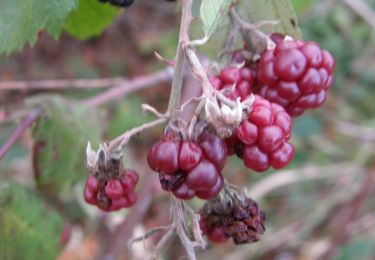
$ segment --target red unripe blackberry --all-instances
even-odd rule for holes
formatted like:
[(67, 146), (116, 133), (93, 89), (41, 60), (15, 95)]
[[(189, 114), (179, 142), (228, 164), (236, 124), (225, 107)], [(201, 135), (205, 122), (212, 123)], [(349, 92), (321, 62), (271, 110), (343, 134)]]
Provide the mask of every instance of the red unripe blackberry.
[(187, 174), (186, 181), (186, 185), (191, 189), (196, 191), (200, 191), (205, 190), (214, 186), (217, 182), (219, 178), (219, 173), (217, 169), (214, 164), (205, 160), (202, 160), (194, 169)]
[(244, 100), (249, 96), (256, 77), (255, 70), (248, 67), (237, 68), (237, 67), (230, 66), (225, 68), (221, 71), (219, 75), (210, 77), (210, 81), (214, 88), (218, 90), (225, 90), (224, 94), (229, 98), (235, 100), (239, 97)]
[(206, 158), (210, 161), (215, 164), (216, 167), (220, 170), (224, 167), (225, 163), (228, 153), (227, 147), (225, 141), (215, 134), (212, 133), (208, 131), (204, 131), (199, 138), (199, 144), (202, 150), (205, 157)]
[(93, 205), (97, 205), (100, 209), (107, 212), (112, 211), (118, 210), (124, 207), (129, 207), (133, 205), (137, 200), (137, 195), (134, 190), (135, 186), (138, 182), (139, 178), (138, 173), (132, 170), (127, 169), (122, 171), (120, 175), (116, 177), (110, 176), (112, 175), (107, 175), (102, 172), (97, 172), (94, 177), (91, 174), (86, 183), (84, 190), (84, 198), (86, 202)]
[(313, 109), (322, 105), (326, 98), (328, 90), (332, 84), (333, 74), (335, 63), (333, 56), (327, 50), (322, 50), (318, 44), (314, 42), (306, 42), (299, 40), (285, 40), (281, 41), (277, 41), (274, 49), (265, 51), (261, 56), (258, 66), (257, 77), (259, 88), (256, 92), (268, 100), (279, 104), (284, 107), (289, 114), (293, 116), (301, 115), (307, 109)]
[(126, 196), (128, 200), (128, 207), (130, 207), (134, 205), (137, 201), (138, 197), (137, 193), (134, 191), (130, 191)]
[(194, 191), (187, 186), (186, 183), (183, 183), (183, 184), (172, 192), (174, 195), (176, 197), (180, 199), (187, 200), (192, 199), (195, 195), (195, 191)]
[(88, 204), (95, 205), (96, 203), (96, 197), (97, 193), (92, 191), (91, 192), (87, 184), (86, 185), (84, 189), (84, 199)]
[(216, 183), (212, 188), (198, 191), (196, 192), (196, 196), (200, 198), (201, 199), (209, 199), (214, 197), (219, 194), (219, 193), (222, 189), (224, 185), (224, 179), (222, 175), (220, 175)]
[(87, 189), (94, 193), (97, 193), (97, 191), (99, 187), (99, 181), (95, 177), (90, 175), (86, 183)]
[[(162, 141), (155, 144), (148, 152), (148, 161), (151, 168), (159, 172), (159, 178), (161, 186), (163, 190), (172, 192), (175, 196), (181, 199), (190, 199), (196, 196), (202, 199), (209, 199), (215, 197), (222, 189), (224, 181), (221, 175), (220, 170), (224, 165), (227, 155), (227, 147), (225, 142), (217, 136), (210, 132), (204, 131), (199, 138), (199, 142), (189, 141), (181, 141), (175, 138), (164, 137)], [(165, 164), (174, 165), (168, 169), (174, 169), (174, 171), (166, 172), (160, 169), (166, 169)], [(161, 155), (163, 152), (162, 147), (168, 147), (168, 156)], [(167, 157), (174, 162), (172, 164), (166, 159)], [(172, 154), (170, 147), (175, 147)], [(177, 157), (177, 166), (174, 161)], [(159, 144), (163, 143), (167, 143), (162, 146)]]
[(227, 143), (238, 156), (243, 159), (245, 166), (259, 172), (267, 170), (271, 166), (277, 169), (283, 168), (291, 161), (294, 156), (294, 147), (288, 141), (290, 137), (292, 122), (290, 117), (283, 107), (277, 104), (268, 101), (261, 97), (256, 95), (255, 100), (250, 113), (248, 119), (244, 120), (236, 130), (234, 134)]
[(172, 174), (176, 172), (179, 168), (178, 157), (180, 147), (180, 143), (176, 141), (168, 140), (163, 140), (152, 146), (147, 155), (147, 160), (150, 167), (155, 171), (160, 171), (164, 172), (168, 174)]
[(189, 141), (184, 141), (182, 143), (179, 155), (179, 165), (181, 169), (185, 171), (189, 171), (193, 169), (201, 160), (203, 156), (202, 149), (198, 145), (193, 142)]
[(106, 185), (105, 188), (105, 193), (110, 199), (114, 200), (119, 198), (124, 194), (124, 190), (122, 186), (120, 181), (116, 179), (110, 179)]
[(135, 187), (139, 180), (139, 176), (138, 175), (135, 171), (131, 170), (125, 170), (122, 175), (121, 180), (120, 179), (123, 189), (126, 191), (134, 190)]

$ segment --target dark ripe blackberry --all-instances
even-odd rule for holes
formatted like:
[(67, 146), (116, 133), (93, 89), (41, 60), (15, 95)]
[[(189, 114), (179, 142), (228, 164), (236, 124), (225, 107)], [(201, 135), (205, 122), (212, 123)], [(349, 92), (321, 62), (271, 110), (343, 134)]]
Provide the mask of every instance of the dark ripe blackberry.
[(162, 172), (159, 173), (159, 179), (162, 189), (166, 191), (172, 191), (178, 189), (185, 181), (185, 172), (181, 171), (178, 171), (176, 174), (172, 175), (167, 174)]

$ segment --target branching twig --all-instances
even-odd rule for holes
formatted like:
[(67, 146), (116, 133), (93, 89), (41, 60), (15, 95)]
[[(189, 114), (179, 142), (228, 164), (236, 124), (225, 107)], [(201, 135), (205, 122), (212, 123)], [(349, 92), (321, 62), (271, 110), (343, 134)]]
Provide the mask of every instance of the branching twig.
[(154, 127), (167, 121), (167, 118), (163, 117), (165, 118), (160, 118), (150, 122), (144, 124), (138, 127), (130, 129), (121, 135), (114, 139), (109, 142), (108, 146), (108, 150), (112, 150), (114, 147), (118, 145), (120, 149), (128, 142), (131, 137), (147, 129)]
[(81, 89), (104, 88), (111, 87), (115, 85), (119, 85), (123, 84), (128, 81), (120, 76), (115, 78), (91, 79), (62, 79), (46, 80), (24, 81), (4, 81), (0, 82), (0, 90), (48, 90), (71, 89), (75, 89), (73, 88)]
[(96, 96), (83, 100), (83, 104), (84, 103), (89, 106), (98, 106), (110, 101), (114, 99), (120, 99), (126, 94), (152, 86), (162, 82), (169, 81), (172, 79), (172, 75), (173, 73), (171, 68), (167, 68), (167, 69), (151, 74), (138, 77), (132, 80), (127, 81), (123, 81), (121, 84), (117, 85), (110, 89)]
[(19, 126), (17, 128), (0, 148), (0, 160), (4, 157), (11, 148), (22, 134), (34, 123), (41, 114), (43, 109), (39, 108), (35, 108), (37, 109), (32, 110), (21, 122)]

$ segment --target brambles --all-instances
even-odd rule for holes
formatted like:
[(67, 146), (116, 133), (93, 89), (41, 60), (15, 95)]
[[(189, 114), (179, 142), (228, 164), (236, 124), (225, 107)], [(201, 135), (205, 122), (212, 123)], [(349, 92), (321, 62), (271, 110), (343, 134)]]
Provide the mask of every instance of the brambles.
[(204, 207), (200, 211), (200, 228), (210, 241), (218, 243), (227, 241), (231, 237), (235, 244), (243, 244), (257, 242), (265, 231), (264, 220), (265, 222), (265, 213), (259, 209), (257, 203), (250, 198), (243, 195), (241, 196), (232, 196), (227, 193), (225, 198), (218, 197), (205, 203)]
[(224, 181), (221, 172), (227, 156), (227, 148), (222, 139), (206, 130), (201, 135), (197, 141), (189, 140), (181, 140), (179, 134), (169, 132), (164, 136), (162, 140), (152, 146), (148, 152), (147, 159), (150, 168), (159, 173), (159, 178), (161, 185), (164, 190), (172, 192), (176, 197), (185, 200), (193, 198), (195, 196), (202, 199), (209, 199), (214, 197), (219, 193), (223, 186)]
[(261, 56), (258, 66), (257, 76), (258, 86), (257, 93), (272, 102), (277, 103), (284, 107), (289, 114), (293, 116), (299, 116), (306, 110), (320, 107), (326, 99), (328, 91), (332, 84), (333, 78), (333, 71), (335, 67), (335, 61), (331, 54), (326, 50), (322, 50), (318, 44), (314, 42), (305, 42), (301, 40), (293, 40), (285, 39), (282, 41), (278, 41), (275, 48), (270, 50), (266, 50)]

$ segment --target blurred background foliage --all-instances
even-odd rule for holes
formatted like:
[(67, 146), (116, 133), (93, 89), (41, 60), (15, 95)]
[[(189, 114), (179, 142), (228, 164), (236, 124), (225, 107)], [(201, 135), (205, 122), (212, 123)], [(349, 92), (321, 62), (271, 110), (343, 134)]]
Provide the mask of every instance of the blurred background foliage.
[[(297, 153), (295, 159), (287, 169), (278, 172), (270, 171), (264, 174), (249, 173), (238, 159), (232, 157), (225, 169), (226, 177), (236, 184), (246, 187), (267, 214), (267, 232), (258, 244), (235, 247), (230, 244), (210, 245), (208, 250), (199, 253), (199, 259), (326, 259), (323, 254), (336, 245), (338, 250), (328, 258), (337, 259), (375, 259), (375, 229), (374, 176), (375, 166), (375, 29), (359, 12), (343, 1), (327, 0), (293, 0), (303, 38), (317, 42), (334, 54), (337, 62), (334, 85), (328, 100), (322, 109), (306, 113), (302, 117), (294, 119), (293, 138)], [(15, 111), (22, 111), (36, 102), (45, 108), (46, 113), (0, 162), (0, 259), (7, 259), (71, 259), (90, 259), (109, 246), (103, 241), (110, 230), (128, 216), (128, 209), (106, 217), (95, 209), (84, 204), (81, 196), (85, 179), (84, 149), (89, 140), (97, 147), (101, 140), (110, 140), (123, 132), (153, 118), (143, 114), (140, 107), (142, 103), (149, 103), (163, 111), (168, 101), (169, 83), (165, 83), (98, 107), (86, 107), (80, 100), (101, 93), (98, 89), (83, 90), (45, 91), (28, 90), (18, 91), (0, 91), (0, 119)], [(178, 37), (178, 6), (159, 0), (151, 1), (139, 0), (128, 10), (122, 12), (112, 21), (118, 12), (113, 8), (92, 3), (97, 8), (105, 8), (105, 16), (95, 13), (82, 17), (77, 13), (72, 14), (58, 42), (45, 33), (41, 33), (34, 48), (24, 47), (20, 52), (0, 58), (0, 80), (26, 80), (63, 78), (136, 77), (165, 67), (154, 58), (154, 50), (168, 58), (173, 58)], [(138, 168), (143, 180), (152, 175), (144, 162), (145, 150), (161, 135), (160, 127), (133, 139), (127, 152), (126, 166)], [(145, 215), (136, 227), (135, 233), (139, 235), (147, 229), (168, 223), (167, 194), (157, 193)], [(199, 50), (217, 62), (223, 34), (220, 30), (208, 44)], [(4, 120), (0, 125), (0, 144), (4, 143), (16, 126), (17, 121)], [(134, 245), (132, 259), (143, 259), (151, 250), (155, 238), (146, 242), (146, 249)], [(175, 259), (185, 253), (177, 242), (174, 246), (168, 245), (164, 251), (165, 259)], [(375, 13), (375, 0), (363, 0), (371, 14)], [(94, 21), (100, 17), (100, 25), (88, 31), (85, 24)], [(79, 9), (91, 8), (88, 2), (80, 1)], [(193, 35), (201, 36), (199, 29), (194, 28)], [(196, 207), (203, 203), (198, 200), (191, 203)], [(98, 37), (102, 29), (113, 23)], [(90, 37), (83, 41), (75, 39), (72, 35), (80, 39)], [(375, 15), (366, 18), (375, 20)]]

